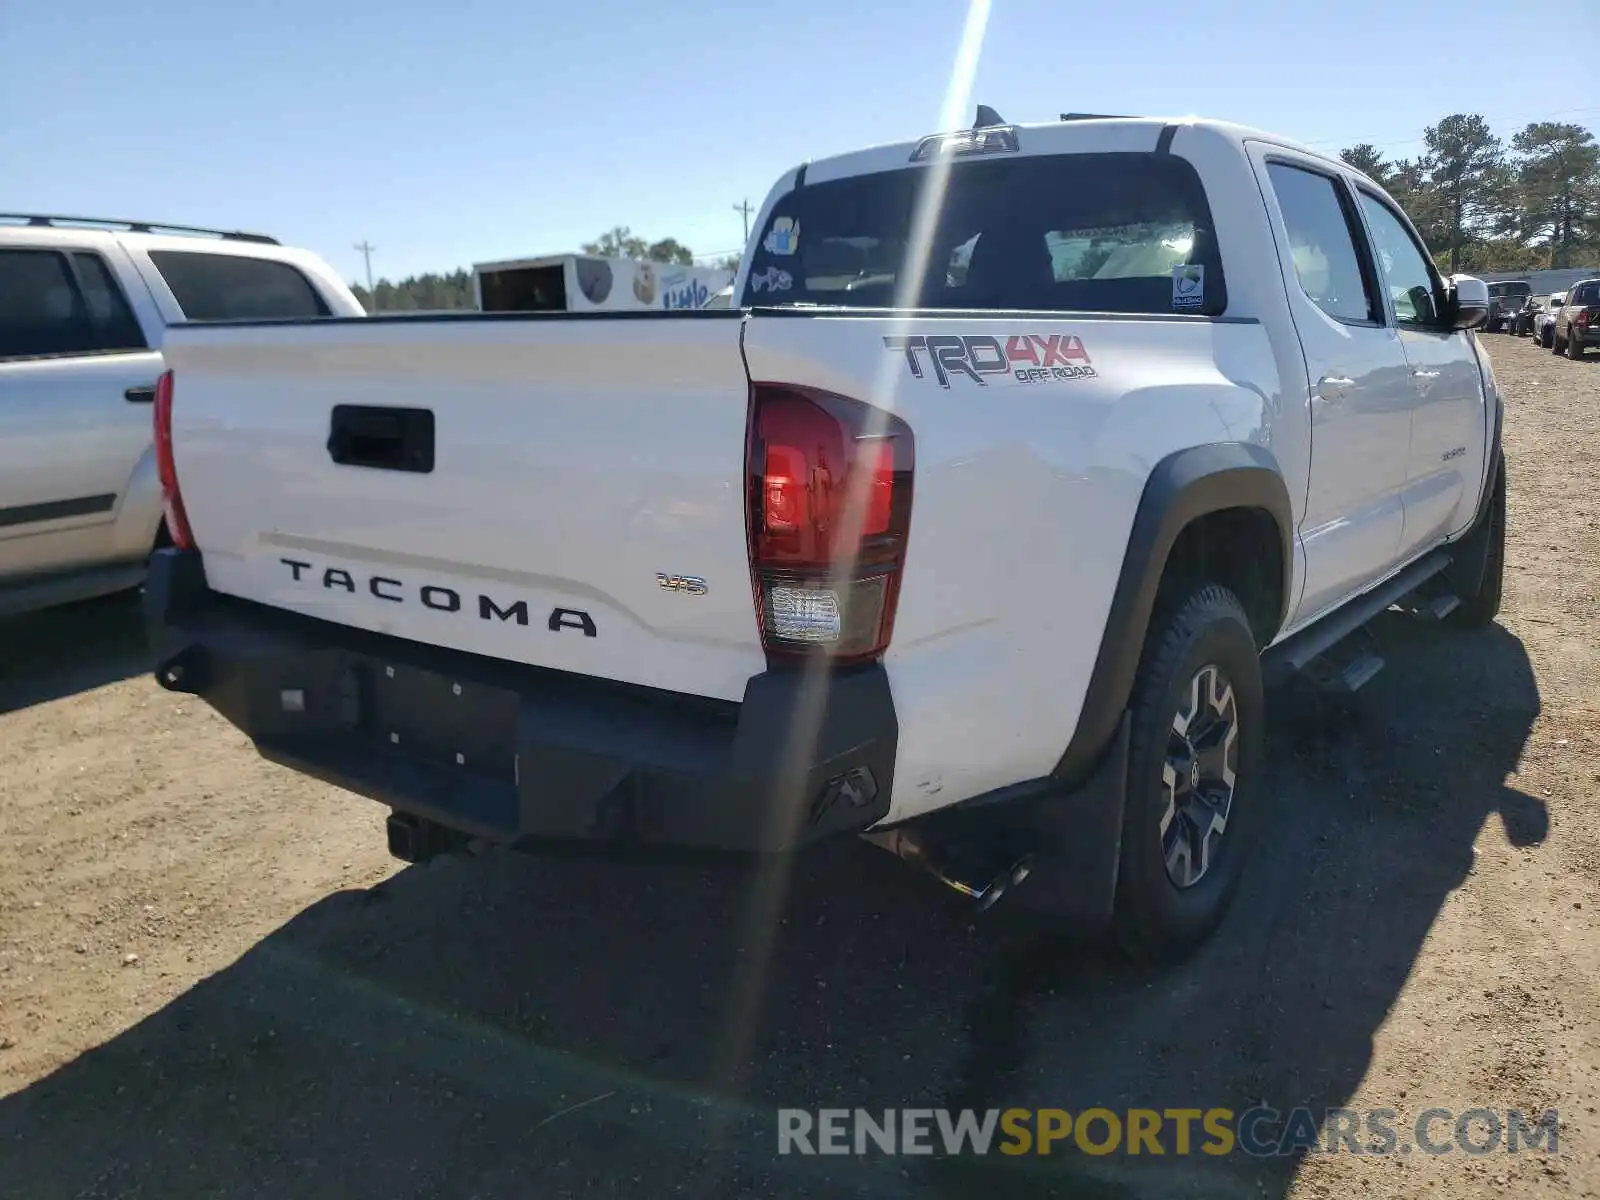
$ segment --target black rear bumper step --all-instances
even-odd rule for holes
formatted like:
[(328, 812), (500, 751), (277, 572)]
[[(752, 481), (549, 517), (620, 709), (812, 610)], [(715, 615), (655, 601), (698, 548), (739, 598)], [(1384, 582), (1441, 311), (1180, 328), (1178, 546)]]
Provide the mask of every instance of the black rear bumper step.
[(166, 689), (199, 695), (251, 738), (264, 757), (456, 831), (500, 843), (585, 840), (745, 852), (782, 852), (833, 834), (862, 832), (887, 816), (899, 729), (887, 676), (881, 665), (826, 672), (774, 668), (749, 679), (742, 703), (708, 701), (522, 665), (384, 636), (219, 595), (207, 589), (198, 554), (168, 549), (154, 556), (145, 601), (157, 681)]

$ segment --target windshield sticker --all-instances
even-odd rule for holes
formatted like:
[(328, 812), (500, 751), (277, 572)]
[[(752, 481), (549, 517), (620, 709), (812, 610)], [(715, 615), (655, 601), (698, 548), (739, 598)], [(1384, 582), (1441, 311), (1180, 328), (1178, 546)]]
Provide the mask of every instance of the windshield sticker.
[(763, 289), (774, 292), (792, 290), (792, 277), (789, 272), (781, 270), (774, 266), (759, 274), (752, 274), (750, 281), (752, 289), (759, 292)]
[(794, 254), (797, 248), (800, 231), (799, 223), (794, 219), (787, 217), (776, 217), (763, 242), (763, 246), (768, 253), (778, 256), (788, 256)]
[(1172, 268), (1172, 307), (1176, 310), (1188, 310), (1201, 308), (1204, 304), (1204, 265), (1182, 265)]
[(941, 387), (951, 388), (951, 380), (961, 376), (985, 387), (994, 377), (1008, 377), (1016, 383), (1031, 384), (1093, 378), (1098, 375), (1080, 337), (1072, 334), (1000, 336), (989, 335), (939, 335), (883, 338), (887, 351), (904, 354), (911, 375), (920, 381), (930, 372)]

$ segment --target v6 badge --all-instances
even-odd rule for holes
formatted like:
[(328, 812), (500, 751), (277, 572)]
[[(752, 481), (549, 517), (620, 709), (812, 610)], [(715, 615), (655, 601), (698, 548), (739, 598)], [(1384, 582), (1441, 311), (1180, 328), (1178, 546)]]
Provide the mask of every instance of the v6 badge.
[(695, 596), (701, 596), (707, 593), (708, 589), (705, 579), (694, 576), (685, 576), (657, 573), (656, 577), (658, 585), (662, 590)]

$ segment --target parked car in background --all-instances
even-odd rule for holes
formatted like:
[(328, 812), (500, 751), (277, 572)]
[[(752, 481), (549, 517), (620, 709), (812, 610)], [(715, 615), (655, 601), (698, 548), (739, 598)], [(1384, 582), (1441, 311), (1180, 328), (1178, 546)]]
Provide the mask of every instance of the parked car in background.
[(1520, 337), (1529, 335), (1533, 330), (1534, 319), (1544, 303), (1544, 298), (1530, 295), (1510, 319), (1509, 331), (1513, 336)]
[(1551, 348), (1552, 342), (1554, 316), (1565, 303), (1566, 293), (1557, 292), (1542, 300), (1539, 312), (1535, 313), (1533, 335), (1536, 342), (1545, 348)]
[(1587, 348), (1600, 346), (1600, 278), (1581, 281), (1568, 290), (1565, 303), (1555, 314), (1550, 326), (1551, 332), (1550, 349), (1557, 354), (1564, 353), (1573, 360), (1581, 360)]
[(161, 350), (168, 326), (184, 321), (362, 316), (364, 311), (346, 284), (319, 258), (263, 235), (134, 222), (0, 213), (0, 617), (135, 587), (144, 579), (149, 552), (162, 540), (163, 509), (152, 444), (151, 404), (163, 365)]
[(1532, 293), (1531, 285), (1525, 281), (1505, 281), (1489, 283), (1490, 313), (1486, 328), (1487, 332), (1497, 332), (1507, 327), (1512, 316), (1517, 312)]

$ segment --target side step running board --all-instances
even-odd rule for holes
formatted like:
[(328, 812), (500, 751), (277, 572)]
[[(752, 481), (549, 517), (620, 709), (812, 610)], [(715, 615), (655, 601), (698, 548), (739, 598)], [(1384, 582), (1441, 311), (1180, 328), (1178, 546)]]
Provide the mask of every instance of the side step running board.
[[(1448, 567), (1452, 560), (1448, 552), (1440, 550), (1416, 562), (1368, 593), (1266, 651), (1262, 660), (1264, 678), (1269, 686), (1274, 686), (1303, 671), (1341, 641)], [(1365, 656), (1376, 660), (1375, 666), (1359, 658), (1341, 671), (1358, 679), (1355, 688), (1369, 680), (1383, 665), (1382, 659), (1373, 654)]]
[(1343, 695), (1353, 694), (1377, 675), (1386, 664), (1378, 649), (1378, 644), (1370, 629), (1364, 627), (1352, 633), (1306, 665), (1303, 675), (1316, 686), (1327, 693)]

